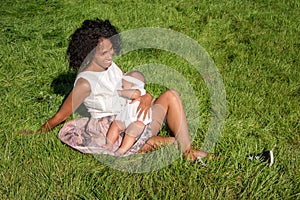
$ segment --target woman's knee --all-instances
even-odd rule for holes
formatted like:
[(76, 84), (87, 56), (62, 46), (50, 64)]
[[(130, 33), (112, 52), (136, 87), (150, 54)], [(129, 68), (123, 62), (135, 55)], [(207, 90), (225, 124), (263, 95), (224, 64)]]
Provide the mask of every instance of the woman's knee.
[(177, 100), (179, 99), (180, 101), (180, 96), (178, 92), (177, 91), (173, 89), (168, 89), (170, 90), (165, 91), (162, 95), (163, 98), (167, 98), (170, 102), (171, 99), (171, 101), (173, 100)]
[(168, 102), (172, 104), (172, 103), (181, 104), (181, 99), (179, 94), (176, 90), (172, 89), (166, 91), (168, 100)]
[(170, 89), (166, 91), (167, 94), (171, 96), (179, 97), (179, 93), (175, 90), (174, 89)]

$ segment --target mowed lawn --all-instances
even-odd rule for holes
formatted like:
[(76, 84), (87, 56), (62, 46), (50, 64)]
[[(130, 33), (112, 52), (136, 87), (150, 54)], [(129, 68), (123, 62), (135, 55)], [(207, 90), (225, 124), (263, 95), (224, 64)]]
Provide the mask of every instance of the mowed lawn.
[[(299, 107), (300, 93), (300, 32), (299, 28), (300, 2), (292, 0), (241, 1), (231, 0), (202, 1), (194, 0), (169, 1), (165, 0), (145, 1), (116, 0), (106, 1), (60, 0), (12, 1), (2, 0), (0, 4), (0, 104), (1, 108), (0, 117), (0, 199), (300, 199), (300, 147), (299, 127), (300, 111)], [(211, 152), (218, 157), (214, 160), (204, 160), (207, 167), (178, 158), (162, 168), (143, 173), (132, 173), (112, 168), (102, 163), (92, 155), (85, 155), (61, 143), (57, 135), (62, 124), (46, 134), (21, 134), (21, 130), (37, 130), (39, 126), (55, 113), (72, 87), (75, 74), (69, 71), (67, 59), (65, 55), (70, 35), (86, 19), (109, 19), (121, 32), (146, 27), (164, 28), (185, 35), (195, 41), (208, 52), (219, 72), (226, 92), (226, 118), (222, 131)], [(210, 94), (203, 77), (191, 64), (179, 56), (167, 51), (152, 48), (137, 50), (116, 58), (116, 62), (126, 71), (145, 64), (158, 63), (176, 71), (188, 80), (197, 99), (199, 110), (198, 128), (191, 133), (194, 137), (193, 144), (196, 148), (201, 148), (209, 128), (212, 112)], [(270, 167), (264, 162), (249, 162), (247, 155), (260, 152), (264, 150), (274, 150), (275, 164)], [(166, 89), (165, 85), (149, 84), (146, 88), (155, 98)], [(166, 127), (161, 132), (162, 136), (170, 134)], [(183, 99), (190, 97), (181, 93)]]

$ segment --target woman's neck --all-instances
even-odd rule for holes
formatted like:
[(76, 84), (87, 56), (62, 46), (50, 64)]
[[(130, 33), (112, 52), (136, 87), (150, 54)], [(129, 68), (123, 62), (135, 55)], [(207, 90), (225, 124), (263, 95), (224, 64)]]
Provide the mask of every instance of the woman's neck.
[(102, 72), (107, 70), (109, 68), (105, 68), (97, 64), (96, 62), (92, 61), (92, 62), (88, 64), (88, 65), (84, 71), (89, 71)]

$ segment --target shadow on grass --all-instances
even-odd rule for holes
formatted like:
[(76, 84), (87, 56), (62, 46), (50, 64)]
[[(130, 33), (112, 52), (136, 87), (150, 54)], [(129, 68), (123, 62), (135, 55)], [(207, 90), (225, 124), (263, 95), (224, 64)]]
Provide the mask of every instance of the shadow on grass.
[(66, 98), (67, 96), (71, 91), (73, 87), (74, 82), (77, 74), (75, 71), (69, 71), (62, 74), (61, 74), (52, 81), (51, 86), (53, 89), (54, 93), (65, 97)]

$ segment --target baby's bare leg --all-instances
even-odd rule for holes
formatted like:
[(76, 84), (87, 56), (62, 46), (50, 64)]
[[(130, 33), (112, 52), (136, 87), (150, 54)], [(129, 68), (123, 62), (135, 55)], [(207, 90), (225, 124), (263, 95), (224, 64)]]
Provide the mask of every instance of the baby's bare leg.
[(127, 134), (125, 134), (124, 139), (123, 137), (122, 143), (118, 150), (116, 152), (115, 150), (115, 155), (119, 156), (124, 154), (125, 153), (132, 147), (136, 140), (136, 138), (131, 136)]
[(121, 145), (117, 151), (114, 153), (119, 156), (119, 155), (123, 155), (125, 153), (132, 147), (135, 142), (137, 137), (139, 137), (142, 133), (145, 127), (145, 126), (142, 122), (138, 121), (131, 123), (127, 128), (125, 132), (125, 135), (122, 141)]
[(112, 151), (113, 148), (113, 144), (117, 141), (118, 138), (120, 133), (124, 130), (125, 126), (124, 122), (116, 120), (114, 121), (113, 121), (108, 131), (106, 138), (106, 145), (102, 146), (106, 149), (110, 151)]

